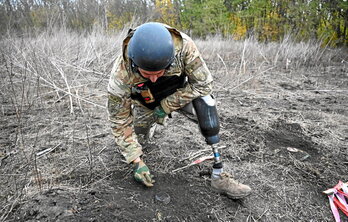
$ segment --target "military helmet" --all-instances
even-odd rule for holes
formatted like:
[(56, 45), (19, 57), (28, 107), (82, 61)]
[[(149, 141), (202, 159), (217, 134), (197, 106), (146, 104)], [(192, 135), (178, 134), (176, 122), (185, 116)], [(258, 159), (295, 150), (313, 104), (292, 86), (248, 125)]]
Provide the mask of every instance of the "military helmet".
[(128, 56), (136, 66), (147, 71), (158, 71), (166, 68), (172, 63), (174, 56), (174, 49), (173, 40), (170, 33), (164, 25), (160, 23), (150, 22), (152, 23), (146, 23), (138, 27), (135, 31), (132, 37), (128, 46)]

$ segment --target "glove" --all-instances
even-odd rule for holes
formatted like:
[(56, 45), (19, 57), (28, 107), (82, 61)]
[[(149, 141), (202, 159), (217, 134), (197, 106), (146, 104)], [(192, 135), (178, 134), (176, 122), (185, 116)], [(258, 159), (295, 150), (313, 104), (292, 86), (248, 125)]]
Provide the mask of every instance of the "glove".
[(152, 187), (154, 182), (156, 182), (152, 179), (153, 177), (153, 175), (151, 175), (149, 169), (142, 160), (140, 162), (134, 163), (133, 162), (134, 166), (133, 170), (134, 174), (134, 179), (138, 182), (143, 184), (148, 187)]
[(166, 113), (161, 106), (157, 106), (154, 110), (154, 113), (155, 117), (160, 118), (158, 119), (163, 118), (167, 115)]

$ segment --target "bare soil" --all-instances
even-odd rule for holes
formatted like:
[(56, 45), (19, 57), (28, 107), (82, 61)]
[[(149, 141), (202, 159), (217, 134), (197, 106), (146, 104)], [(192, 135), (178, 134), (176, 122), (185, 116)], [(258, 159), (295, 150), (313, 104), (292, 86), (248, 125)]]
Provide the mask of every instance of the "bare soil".
[[(25, 99), (14, 101), (10, 86), (1, 92), (1, 137), (0, 141), (1, 161), (0, 186), (1, 220), (6, 221), (333, 221), (327, 198), (322, 191), (335, 185), (339, 180), (348, 181), (348, 65), (346, 60), (325, 66), (290, 69), (271, 69), (242, 83), (250, 76), (228, 77), (207, 60), (215, 76), (215, 92), (221, 125), (221, 145), (227, 146), (221, 149), (225, 170), (242, 182), (251, 186), (253, 190), (252, 196), (236, 201), (212, 192), (210, 185), (211, 160), (192, 166), (176, 172), (171, 171), (187, 165), (198, 157), (211, 154), (210, 147), (205, 144), (197, 126), (179, 113), (175, 113), (166, 126), (158, 126), (154, 137), (144, 145), (145, 154), (144, 159), (154, 174), (156, 182), (154, 188), (145, 188), (133, 181), (131, 167), (124, 162), (114, 143), (108, 124), (106, 111), (103, 107), (106, 102), (106, 87), (108, 76), (104, 76), (102, 80), (90, 78), (86, 81), (90, 83), (79, 91), (79, 95), (89, 95), (88, 99), (99, 106), (74, 99), (72, 115), (69, 97), (64, 95), (46, 94), (41, 86), (35, 87), (37, 83), (32, 83), (32, 87), (39, 96), (32, 104)], [(169, 193), (170, 203), (155, 200), (157, 194)], [(7, 69), (3, 73), (3, 84), (10, 82)], [(51, 151), (40, 155), (38, 153), (47, 149)]]

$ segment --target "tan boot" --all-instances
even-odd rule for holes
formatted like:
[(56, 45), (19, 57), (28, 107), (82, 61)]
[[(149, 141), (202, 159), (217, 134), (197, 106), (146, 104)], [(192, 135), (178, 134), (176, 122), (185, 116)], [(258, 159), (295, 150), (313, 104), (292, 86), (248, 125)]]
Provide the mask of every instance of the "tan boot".
[(212, 178), (211, 183), (212, 189), (216, 192), (223, 194), (225, 194), (229, 197), (233, 199), (239, 199), (248, 196), (251, 192), (251, 188), (248, 186), (240, 183), (232, 178), (230, 174), (225, 173), (221, 173), (219, 178)]

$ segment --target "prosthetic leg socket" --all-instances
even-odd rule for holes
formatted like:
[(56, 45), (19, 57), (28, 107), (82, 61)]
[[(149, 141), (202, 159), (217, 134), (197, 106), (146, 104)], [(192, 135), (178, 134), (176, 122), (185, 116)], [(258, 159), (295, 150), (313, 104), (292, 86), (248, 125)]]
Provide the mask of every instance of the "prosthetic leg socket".
[(198, 120), (200, 130), (206, 141), (208, 145), (211, 145), (214, 154), (214, 158), (215, 162), (213, 166), (214, 169), (222, 169), (222, 164), (217, 144), (220, 141), (219, 132), (220, 129), (218, 116), (216, 106), (216, 102), (214, 98), (210, 95), (206, 96), (197, 98), (192, 101)]

